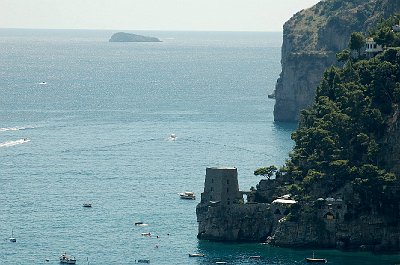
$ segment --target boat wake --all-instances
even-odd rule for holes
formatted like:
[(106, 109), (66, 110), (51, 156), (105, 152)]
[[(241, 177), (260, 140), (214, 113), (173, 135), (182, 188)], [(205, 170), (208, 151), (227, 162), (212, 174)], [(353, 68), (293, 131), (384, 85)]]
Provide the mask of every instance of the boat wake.
[(0, 144), (0, 148), (3, 147), (9, 147), (30, 142), (30, 140), (25, 138), (23, 139), (21, 139), (13, 141), (9, 141), (1, 143)]
[(18, 126), (14, 127), (8, 127), (0, 128), (0, 132), (11, 131), (17, 131), (29, 129), (33, 129), (35, 127), (29, 126), (24, 127), (22, 126)]

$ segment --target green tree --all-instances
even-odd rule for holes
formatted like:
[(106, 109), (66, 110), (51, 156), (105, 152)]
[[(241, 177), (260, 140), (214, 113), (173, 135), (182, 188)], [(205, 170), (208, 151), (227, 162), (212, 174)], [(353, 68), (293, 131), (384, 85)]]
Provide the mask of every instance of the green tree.
[(358, 52), (358, 57), (360, 57), (361, 53), (361, 49), (364, 48), (366, 43), (365, 38), (363, 34), (359, 32), (353, 32), (351, 35), (349, 45), (350, 50), (353, 50)]
[(258, 176), (260, 175), (269, 179), (274, 175), (277, 170), (277, 167), (273, 165), (268, 167), (263, 167), (259, 168), (254, 171), (254, 175)]
[(336, 54), (336, 59), (340, 62), (345, 62), (349, 60), (350, 58), (351, 53), (350, 52), (348, 49), (346, 49)]

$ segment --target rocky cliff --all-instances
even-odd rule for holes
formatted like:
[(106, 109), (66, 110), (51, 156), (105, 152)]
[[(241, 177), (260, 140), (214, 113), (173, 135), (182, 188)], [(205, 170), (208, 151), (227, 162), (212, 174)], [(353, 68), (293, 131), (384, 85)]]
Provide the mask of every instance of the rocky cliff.
[(400, 11), (400, 2), (389, 0), (353, 0), (349, 1), (337, 0), (328, 0), (320, 2), (311, 8), (299, 12), (283, 25), (282, 71), (276, 85), (275, 94), (276, 101), (274, 111), (274, 120), (279, 121), (298, 121), (300, 110), (310, 105), (314, 101), (316, 87), (320, 80), (323, 73), (328, 66), (336, 63), (335, 53), (347, 47), (351, 33), (356, 31), (368, 33), (369, 28), (382, 18), (386, 18), (392, 14)]
[(272, 232), (274, 221), (273, 215), (268, 204), (244, 204), (222, 205), (215, 205), (202, 203), (196, 209), (199, 225), (199, 229), (198, 238), (201, 239), (219, 241), (232, 241), (265, 242), (267, 237)]
[[(232, 242), (263, 242), (282, 247), (290, 247), (335, 248), (345, 250), (378, 251), (400, 251), (400, 225), (397, 218), (389, 219), (381, 216), (376, 209), (372, 209), (366, 213), (361, 198), (354, 199), (353, 190), (349, 186), (329, 198), (322, 198), (312, 201), (299, 201), (295, 202), (284, 196), (279, 199), (272, 195), (270, 185), (277, 192), (276, 188), (281, 180), (262, 180), (248, 203), (237, 203), (229, 205), (219, 203), (202, 201), (196, 208), (197, 220), (199, 222), (198, 239), (217, 241)], [(252, 199), (258, 198), (271, 203), (257, 202)]]

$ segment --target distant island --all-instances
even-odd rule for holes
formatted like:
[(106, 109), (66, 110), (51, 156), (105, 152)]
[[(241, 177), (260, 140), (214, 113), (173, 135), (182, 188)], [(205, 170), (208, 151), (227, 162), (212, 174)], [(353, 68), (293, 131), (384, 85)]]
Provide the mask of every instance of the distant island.
[(109, 40), (109, 42), (162, 42), (158, 38), (145, 36), (134, 34), (122, 32), (118, 32), (118, 33), (113, 34)]

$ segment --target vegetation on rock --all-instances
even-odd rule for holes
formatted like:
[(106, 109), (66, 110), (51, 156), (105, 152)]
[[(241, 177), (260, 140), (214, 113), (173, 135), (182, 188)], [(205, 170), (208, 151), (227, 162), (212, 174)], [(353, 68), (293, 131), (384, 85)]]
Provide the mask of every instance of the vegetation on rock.
[(354, 192), (354, 198), (359, 198), (357, 207), (363, 211), (376, 211), (395, 220), (399, 218), (400, 183), (398, 172), (392, 172), (393, 165), (384, 159), (384, 154), (387, 150), (386, 141), (389, 127), (399, 123), (400, 85), (400, 32), (391, 31), (392, 26), (399, 22), (399, 14), (380, 23), (370, 34), (378, 39), (386, 48), (383, 52), (369, 59), (361, 54), (366, 38), (360, 33), (353, 33), (349, 42), (349, 49), (357, 52), (358, 56), (351, 58), (349, 50), (344, 50), (337, 55), (338, 59), (344, 62), (343, 67), (331, 67), (327, 69), (317, 89), (314, 104), (301, 112), (299, 128), (291, 135), (296, 144), (286, 164), (277, 174), (277, 181), (281, 183), (284, 191), (297, 196), (298, 200), (316, 199), (320, 197), (325, 198), (341, 191), (346, 185)]
[(273, 165), (272, 166), (259, 168), (254, 171), (254, 175), (257, 176), (262, 175), (260, 176), (267, 177), (269, 179), (274, 175), (277, 170), (277, 167)]

